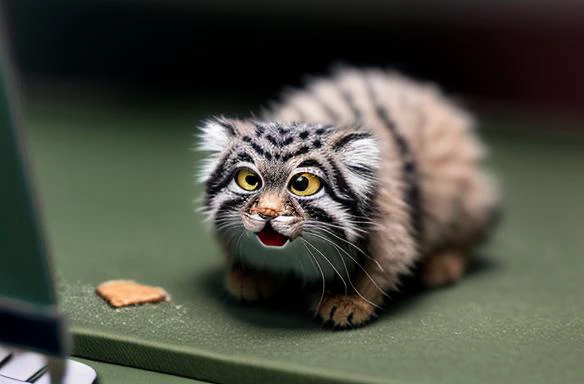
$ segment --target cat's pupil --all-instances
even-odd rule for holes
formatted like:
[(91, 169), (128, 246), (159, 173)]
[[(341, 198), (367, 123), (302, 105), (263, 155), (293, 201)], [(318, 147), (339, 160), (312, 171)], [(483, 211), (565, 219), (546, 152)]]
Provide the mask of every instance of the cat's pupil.
[(294, 180), (293, 185), (294, 189), (298, 191), (304, 191), (308, 188), (309, 184), (309, 179), (304, 176), (299, 176)]
[(244, 177), (246, 178), (245, 179), (246, 183), (250, 185), (250, 186), (254, 186), (257, 185), (258, 181), (258, 178), (254, 175), (248, 175)]

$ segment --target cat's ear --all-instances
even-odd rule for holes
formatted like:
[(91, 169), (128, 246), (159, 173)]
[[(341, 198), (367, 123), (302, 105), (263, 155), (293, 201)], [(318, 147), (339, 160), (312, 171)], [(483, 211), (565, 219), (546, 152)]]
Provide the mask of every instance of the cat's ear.
[(200, 131), (198, 149), (202, 151), (215, 152), (221, 152), (227, 148), (229, 144), (237, 135), (235, 124), (235, 121), (222, 117), (215, 117), (204, 122)]
[(342, 161), (347, 167), (359, 169), (360, 168), (372, 170), (378, 169), (380, 165), (380, 150), (377, 139), (370, 133), (361, 131), (349, 131), (343, 133), (336, 137), (332, 145), (333, 150), (338, 154)]
[(217, 167), (221, 166), (220, 161), (223, 152), (228, 148), (230, 143), (237, 137), (237, 132), (234, 120), (227, 119), (223, 117), (217, 117), (205, 121), (200, 130), (198, 137), (198, 142), (197, 149), (209, 153), (201, 161), (198, 174), (198, 181), (205, 184), (209, 179)]
[(332, 148), (339, 160), (345, 165), (347, 181), (351, 184), (354, 190), (362, 197), (370, 196), (376, 183), (377, 177), (377, 171), (380, 167), (381, 161), (381, 153), (378, 140), (370, 133), (358, 130), (343, 132), (335, 138), (332, 144)]

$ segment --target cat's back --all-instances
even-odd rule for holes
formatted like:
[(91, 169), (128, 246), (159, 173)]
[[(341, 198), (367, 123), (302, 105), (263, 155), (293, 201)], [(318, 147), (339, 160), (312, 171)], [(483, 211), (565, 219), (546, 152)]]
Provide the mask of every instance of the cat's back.
[(380, 139), (395, 140), (392, 136), (396, 133), (407, 141), (408, 149), (418, 156), (423, 157), (418, 161), (424, 161), (424, 152), (450, 152), (460, 144), (471, 144), (472, 150), (467, 155), (474, 159), (480, 158), (483, 152), (481, 147), (474, 137), (472, 117), (449, 99), (433, 84), (418, 82), (404, 76), (397, 72), (374, 69), (359, 69), (347, 68), (338, 70), (330, 77), (315, 78), (307, 82), (304, 88), (289, 91), (284, 94), (283, 102), (277, 105), (270, 114), (271, 118), (284, 121), (303, 121), (319, 123), (331, 123), (339, 125), (351, 125), (356, 123), (374, 131)]
[[(434, 85), (415, 81), (393, 71), (347, 68), (336, 71), (332, 76), (312, 79), (304, 88), (285, 93), (282, 103), (274, 107), (268, 117), (284, 121), (301, 121), (342, 125), (359, 125), (378, 136), (384, 163), (380, 170), (381, 187), (388, 195), (386, 203), (380, 194), (381, 207), (394, 204), (389, 196), (395, 192), (401, 193), (415, 212), (419, 211), (419, 226), (424, 235), (424, 242), (429, 248), (450, 235), (444, 232), (456, 227), (460, 220), (456, 215), (462, 211), (476, 209), (482, 212), (496, 204), (497, 194), (491, 183), (479, 167), (485, 152), (474, 131), (472, 117), (447, 97)], [(472, 201), (471, 195), (479, 193), (485, 196), (479, 201)], [(467, 203), (473, 207), (463, 207)]]

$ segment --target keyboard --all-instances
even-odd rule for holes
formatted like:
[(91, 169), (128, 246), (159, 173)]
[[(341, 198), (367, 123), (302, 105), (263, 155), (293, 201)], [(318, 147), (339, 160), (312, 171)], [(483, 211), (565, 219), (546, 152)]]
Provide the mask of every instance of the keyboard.
[[(32, 352), (13, 352), (0, 346), (0, 384), (20, 384), (24, 383), (45, 384), (51, 384), (50, 380), (50, 376), (47, 371), (47, 364), (46, 359), (43, 355)], [(65, 377), (63, 379), (62, 384), (92, 384), (96, 379), (97, 375), (94, 369), (84, 364), (71, 360), (67, 360)]]

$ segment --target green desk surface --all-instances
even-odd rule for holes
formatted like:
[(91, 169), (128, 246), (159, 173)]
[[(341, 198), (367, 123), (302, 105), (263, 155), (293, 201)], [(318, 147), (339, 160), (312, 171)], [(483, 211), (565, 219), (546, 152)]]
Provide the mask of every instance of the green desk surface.
[[(508, 131), (498, 123), (484, 123), (482, 128), (492, 148), (492, 166), (501, 174), (506, 192), (505, 220), (494, 240), (480, 252), (480, 261), (462, 283), (445, 289), (412, 293), (389, 305), (389, 310), (378, 321), (362, 329), (344, 332), (325, 331), (306, 312), (241, 305), (229, 300), (221, 289), (220, 252), (193, 211), (200, 188), (193, 185), (193, 170), (197, 155), (191, 152), (195, 124), (212, 110), (195, 105), (189, 112), (149, 107), (108, 107), (98, 104), (82, 107), (56, 102), (29, 109), (33, 157), (44, 202), (48, 229), (55, 258), (61, 304), (71, 321), (77, 356), (220, 383), (294, 382), (421, 383), (487, 383), (510, 382), (551, 383), (583, 382), (584, 376), (584, 305), (582, 276), (584, 269), (584, 137), (567, 134), (551, 136), (525, 131)], [(172, 294), (172, 303), (113, 310), (94, 295), (94, 287), (105, 280), (121, 278), (163, 286)]]

